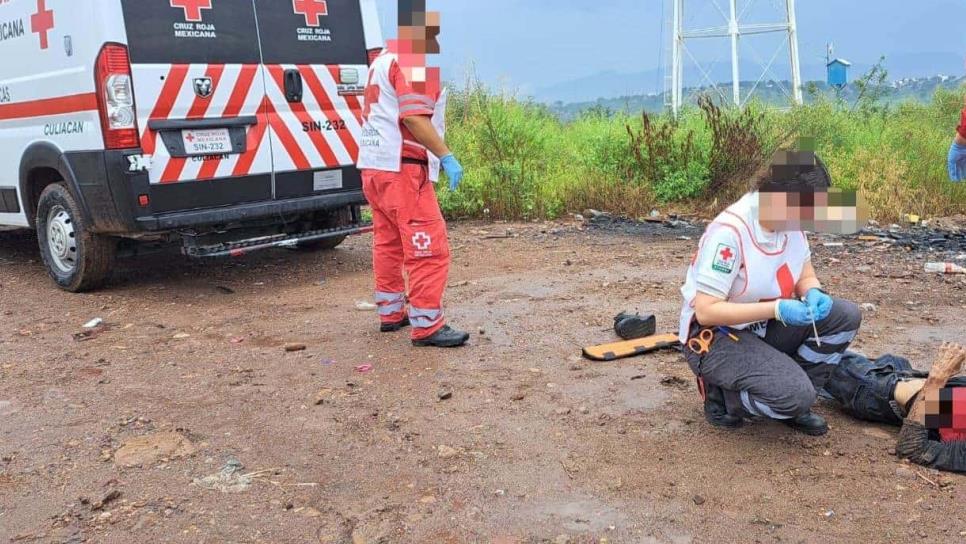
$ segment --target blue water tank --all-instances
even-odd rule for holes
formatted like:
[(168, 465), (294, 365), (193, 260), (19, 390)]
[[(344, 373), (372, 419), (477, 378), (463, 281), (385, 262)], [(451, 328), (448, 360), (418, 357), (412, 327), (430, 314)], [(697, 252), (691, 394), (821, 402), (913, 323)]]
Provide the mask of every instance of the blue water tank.
[(828, 84), (829, 86), (841, 89), (848, 84), (848, 71), (852, 63), (840, 58), (836, 58), (827, 64)]

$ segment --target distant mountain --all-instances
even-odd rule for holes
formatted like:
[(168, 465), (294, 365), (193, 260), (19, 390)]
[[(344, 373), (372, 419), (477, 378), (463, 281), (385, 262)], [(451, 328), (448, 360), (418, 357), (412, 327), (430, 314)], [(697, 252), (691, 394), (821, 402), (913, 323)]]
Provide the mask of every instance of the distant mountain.
[[(533, 98), (543, 103), (565, 103), (593, 101), (599, 98), (610, 98), (656, 94), (665, 91), (664, 69), (652, 69), (636, 72), (622, 73), (614, 71), (605, 71), (539, 88), (533, 93)], [(959, 55), (948, 53), (898, 53), (886, 58), (885, 65), (891, 79), (913, 78), (925, 74), (961, 75), (964, 70), (963, 60)], [(805, 81), (824, 81), (826, 76), (824, 61), (805, 61), (802, 66), (802, 76)], [(731, 80), (731, 69), (728, 63), (720, 63), (710, 67), (709, 75), (712, 80), (722, 82)], [(878, 59), (854, 61), (851, 71), (851, 77), (858, 77), (867, 72)], [(758, 64), (742, 62), (741, 71), (745, 77), (760, 74), (761, 68)], [(785, 75), (782, 68), (773, 68), (773, 75), (780, 77)], [(685, 68), (694, 76), (698, 73), (689, 63)]]
[[(621, 113), (636, 114), (644, 110), (651, 113), (664, 111), (666, 107), (665, 93), (630, 95), (571, 103), (557, 102), (548, 105), (551, 111), (563, 120), (571, 120), (592, 108), (608, 113)], [(907, 78), (895, 81), (885, 90), (884, 103), (897, 103), (907, 101), (928, 101), (938, 88), (956, 89), (966, 84), (966, 77), (953, 77), (941, 75), (925, 78)], [(755, 93), (756, 98), (765, 103), (779, 105), (788, 105), (789, 99), (785, 92), (790, 89), (790, 82), (765, 81), (760, 83)], [(693, 102), (698, 95), (714, 92), (710, 87), (696, 87), (685, 89), (685, 102)], [(806, 87), (813, 86), (821, 94), (831, 96), (837, 93), (821, 81), (809, 82)], [(858, 91), (851, 84), (841, 91), (841, 96), (846, 100), (855, 100)], [(741, 86), (744, 97), (751, 89), (755, 82), (743, 82)], [(729, 99), (730, 87), (722, 90)]]

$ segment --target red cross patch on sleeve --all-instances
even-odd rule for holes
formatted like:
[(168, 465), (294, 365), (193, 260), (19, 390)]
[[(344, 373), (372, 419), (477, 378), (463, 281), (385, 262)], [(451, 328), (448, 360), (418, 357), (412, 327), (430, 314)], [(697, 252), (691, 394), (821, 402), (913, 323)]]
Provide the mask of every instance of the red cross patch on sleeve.
[(716, 251), (712, 266), (712, 269), (718, 272), (726, 274), (731, 274), (733, 271), (737, 256), (737, 252), (735, 248), (725, 244), (719, 244)]

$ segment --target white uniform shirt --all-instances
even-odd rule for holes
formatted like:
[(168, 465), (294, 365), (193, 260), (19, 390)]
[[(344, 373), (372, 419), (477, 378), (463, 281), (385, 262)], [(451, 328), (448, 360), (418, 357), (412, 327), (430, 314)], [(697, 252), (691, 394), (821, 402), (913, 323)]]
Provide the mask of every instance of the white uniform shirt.
[[(807, 239), (803, 232), (768, 232), (758, 222), (758, 193), (749, 193), (722, 213), (708, 226), (687, 274), (686, 282), (681, 290), (684, 299), (680, 319), (679, 335), (682, 343), (686, 343), (694, 315), (695, 296), (700, 292), (732, 302), (747, 303), (794, 298), (796, 286), (811, 255)], [(731, 326), (736, 329), (750, 329), (764, 337), (764, 322)]]

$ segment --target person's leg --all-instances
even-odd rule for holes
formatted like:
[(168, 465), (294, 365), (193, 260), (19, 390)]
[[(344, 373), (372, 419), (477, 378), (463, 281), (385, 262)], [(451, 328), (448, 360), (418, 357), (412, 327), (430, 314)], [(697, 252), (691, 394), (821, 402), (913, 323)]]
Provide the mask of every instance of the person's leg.
[(809, 412), (816, 399), (816, 392), (805, 372), (793, 359), (777, 350), (749, 331), (732, 331), (739, 339), (738, 343), (721, 333), (716, 333), (710, 352), (700, 358), (685, 346), (685, 354), (692, 369), (704, 379), (706, 386), (719, 387), (723, 390), (728, 413), (740, 416), (759, 416), (779, 420), (791, 420)]
[[(404, 252), (404, 265), (409, 275), (409, 319), (412, 326), (412, 340), (418, 345), (458, 346), (464, 343), (469, 335), (446, 327), (442, 304), (450, 263), (450, 252), (446, 224), (441, 213), (433, 184), (428, 179), (427, 170), (424, 166), (403, 164), (403, 178), (400, 189), (401, 196), (406, 204), (400, 207), (399, 226)], [(448, 338), (438, 340), (437, 333), (445, 334)]]
[(407, 318), (405, 304), (405, 282), (402, 274), (403, 256), (403, 247), (392, 209), (386, 210), (383, 202), (387, 184), (394, 183), (391, 174), (366, 170), (363, 174), (363, 191), (370, 204), (373, 218), (373, 265), (375, 281), (375, 300), (378, 307), (378, 314), (384, 331), (398, 330)]
[(959, 182), (966, 180), (966, 147), (961, 146), (954, 141), (950, 148), (947, 160), (950, 181)]
[(816, 342), (814, 329), (810, 326), (801, 327), (787, 326), (775, 321), (769, 322), (765, 338), (765, 342), (795, 359), (808, 375), (816, 389), (823, 388), (834, 368), (839, 362), (858, 332), (862, 319), (861, 310), (855, 303), (835, 297), (830, 315), (826, 319), (816, 323), (820, 342)]

